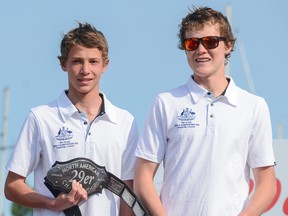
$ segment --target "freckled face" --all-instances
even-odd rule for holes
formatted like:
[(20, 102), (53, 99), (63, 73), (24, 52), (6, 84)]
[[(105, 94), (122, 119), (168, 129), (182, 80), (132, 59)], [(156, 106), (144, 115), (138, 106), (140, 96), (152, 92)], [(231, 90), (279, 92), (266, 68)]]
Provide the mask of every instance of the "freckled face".
[[(193, 51), (186, 51), (187, 60), (190, 67), (193, 71), (194, 76), (201, 78), (206, 77), (221, 75), (225, 74), (224, 62), (225, 64), (225, 54), (230, 52), (231, 48), (226, 47), (224, 41), (220, 41), (219, 46), (214, 49), (207, 49), (200, 43), (197, 49)], [(194, 30), (186, 32), (186, 38), (200, 38), (210, 36), (221, 36), (220, 33), (218, 24), (213, 25), (211, 24), (206, 24), (202, 29), (195, 31)]]
[(88, 48), (78, 45), (76, 45), (71, 48), (66, 62), (62, 64), (62, 69), (68, 73), (69, 87), (69, 92), (73, 91), (77, 93), (82, 93), (86, 94), (90, 92), (95, 90), (99, 91), (99, 83), (101, 76), (106, 70), (108, 65), (108, 61), (103, 63), (102, 53), (96, 48)]

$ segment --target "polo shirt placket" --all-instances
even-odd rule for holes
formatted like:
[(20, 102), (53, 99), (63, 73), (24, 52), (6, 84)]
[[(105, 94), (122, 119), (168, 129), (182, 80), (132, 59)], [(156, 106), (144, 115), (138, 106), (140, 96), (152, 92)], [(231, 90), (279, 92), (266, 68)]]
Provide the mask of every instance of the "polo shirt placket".
[(208, 91), (206, 96), (207, 104), (207, 128), (206, 135), (210, 135), (211, 136), (215, 135), (215, 126), (216, 128), (215, 121), (214, 104), (215, 100), (214, 98), (214, 94), (209, 92)]

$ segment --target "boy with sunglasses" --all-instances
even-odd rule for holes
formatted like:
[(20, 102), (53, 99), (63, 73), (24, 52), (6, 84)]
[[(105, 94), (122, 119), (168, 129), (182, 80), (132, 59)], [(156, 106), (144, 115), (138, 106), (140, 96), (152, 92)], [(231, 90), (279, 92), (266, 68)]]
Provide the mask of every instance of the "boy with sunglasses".
[[(274, 156), (272, 146), (272, 133), (268, 106), (263, 98), (253, 95), (237, 87), (231, 77), (225, 75), (224, 68), (234, 48), (234, 39), (229, 22), (223, 14), (210, 8), (204, 7), (194, 8), (181, 22), (179, 34), (179, 48), (185, 51), (188, 63), (194, 73), (184, 85), (165, 93), (159, 94), (156, 98), (148, 116), (136, 151), (137, 161), (134, 182), (134, 190), (142, 202), (153, 216), (249, 216), (258, 216), (262, 214), (273, 200), (276, 190), (276, 185), (274, 169)], [(159, 166), (163, 162), (164, 171), (163, 182), (159, 198), (153, 183), (153, 178)], [(255, 178), (255, 191), (249, 200), (249, 185), (251, 168)]]
[[(67, 194), (61, 193), (55, 197), (44, 184), (44, 179), (50, 169), (55, 162), (66, 162), (80, 157), (91, 160), (101, 166), (105, 166), (106, 170), (119, 178), (132, 188), (136, 159), (134, 155), (138, 140), (138, 130), (133, 116), (128, 112), (113, 105), (100, 90), (100, 80), (109, 63), (108, 52), (108, 44), (103, 34), (93, 26), (87, 23), (79, 23), (79, 27), (71, 30), (63, 37), (61, 44), (61, 53), (59, 57), (61, 68), (68, 74), (68, 89), (63, 91), (57, 99), (49, 104), (32, 108), (22, 128), (14, 151), (7, 165), (8, 173), (5, 186), (5, 194), (7, 199), (33, 209), (33, 216), (64, 216), (64, 211), (66, 216), (91, 216), (100, 215), (123, 216), (134, 215), (131, 209), (117, 196), (107, 189), (103, 189), (101, 194), (94, 194), (87, 198), (87, 192), (81, 184), (97, 177), (92, 175), (84, 176), (85, 170), (79, 171), (80, 182), (73, 181), (71, 191)], [(34, 171), (34, 190), (25, 182), (28, 175)], [(101, 182), (96, 181), (90, 188), (97, 187)], [(77, 175), (77, 171), (73, 170), (73, 174)]]

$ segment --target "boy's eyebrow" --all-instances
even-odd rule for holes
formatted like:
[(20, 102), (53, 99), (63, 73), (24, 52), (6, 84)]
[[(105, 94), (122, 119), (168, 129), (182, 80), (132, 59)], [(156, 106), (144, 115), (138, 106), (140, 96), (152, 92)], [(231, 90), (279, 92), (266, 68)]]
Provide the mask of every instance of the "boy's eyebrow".
[[(77, 56), (71, 56), (71, 58), (76, 59), (83, 59), (83, 57)], [(101, 57), (91, 57), (88, 59), (101, 59)]]

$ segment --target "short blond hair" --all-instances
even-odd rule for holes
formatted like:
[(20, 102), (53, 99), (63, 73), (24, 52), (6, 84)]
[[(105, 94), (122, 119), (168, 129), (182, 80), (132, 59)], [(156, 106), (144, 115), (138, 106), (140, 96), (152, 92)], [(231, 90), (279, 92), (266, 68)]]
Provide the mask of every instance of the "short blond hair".
[(67, 59), (72, 46), (76, 45), (80, 45), (84, 47), (91, 48), (97, 48), (102, 54), (103, 63), (106, 64), (109, 60), (108, 56), (108, 52), (109, 48), (108, 43), (103, 33), (95, 28), (94, 26), (88, 23), (83, 24), (79, 22), (78, 21), (79, 27), (76, 28), (71, 30), (66, 34), (63, 37), (60, 47), (61, 55), (57, 57), (59, 58), (61, 64), (65, 63)]

